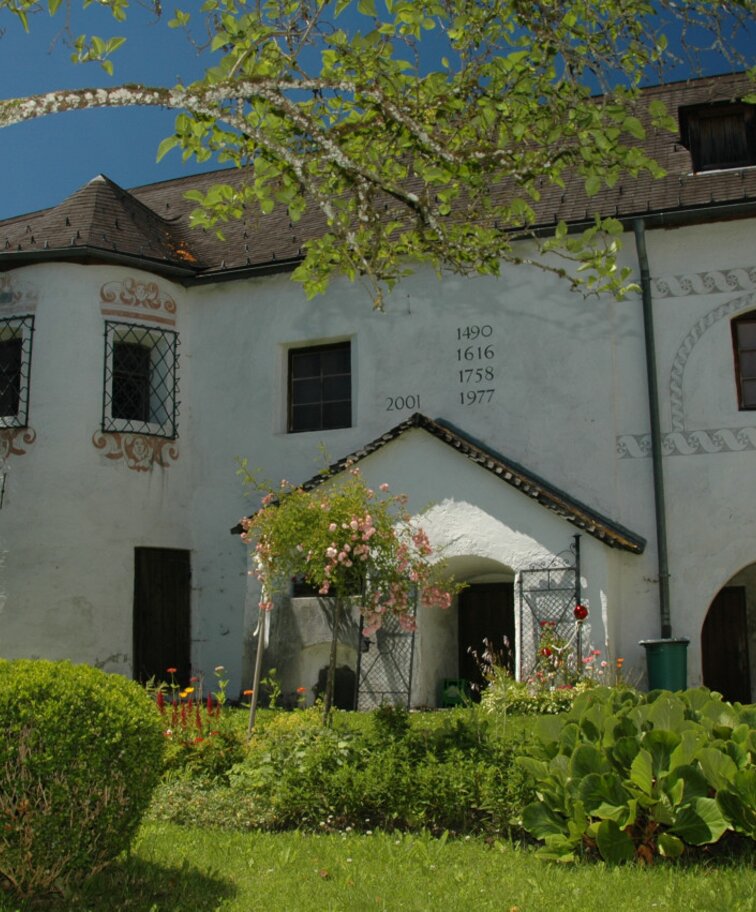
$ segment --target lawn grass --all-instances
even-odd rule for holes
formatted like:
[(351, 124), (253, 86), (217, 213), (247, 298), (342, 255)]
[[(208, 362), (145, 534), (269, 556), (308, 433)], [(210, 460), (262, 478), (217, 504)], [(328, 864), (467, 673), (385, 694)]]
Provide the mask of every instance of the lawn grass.
[(362, 912), (366, 910), (396, 910), (400, 912), (590, 912), (752, 912), (756, 906), (756, 871), (742, 863), (727, 864), (608, 868), (601, 864), (563, 866), (541, 862), (530, 850), (477, 839), (443, 841), (422, 835), (392, 835), (236, 833), (151, 823), (143, 827), (131, 856), (92, 880), (81, 896), (26, 905), (0, 899), (0, 910), (11, 912), (43, 909), (47, 912), (255, 912)]

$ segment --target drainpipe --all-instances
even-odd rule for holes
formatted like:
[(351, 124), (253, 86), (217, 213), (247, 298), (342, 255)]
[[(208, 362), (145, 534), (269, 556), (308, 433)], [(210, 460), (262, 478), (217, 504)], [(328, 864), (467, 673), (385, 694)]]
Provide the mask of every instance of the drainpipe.
[(650, 276), (645, 239), (645, 224), (643, 219), (635, 219), (633, 224), (641, 282), (649, 407), (651, 448), (656, 527), (661, 634), (661, 639), (670, 639), (672, 635), (669, 590), (669, 570), (666, 525), (666, 513), (664, 491), (659, 404)]

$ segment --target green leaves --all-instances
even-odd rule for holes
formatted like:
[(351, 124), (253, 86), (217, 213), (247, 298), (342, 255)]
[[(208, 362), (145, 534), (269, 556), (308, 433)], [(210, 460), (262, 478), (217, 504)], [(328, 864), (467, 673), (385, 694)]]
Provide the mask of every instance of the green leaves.
[(699, 845), (716, 842), (730, 826), (715, 798), (696, 798), (689, 804), (682, 807), (677, 815), (675, 823), (670, 829), (671, 834), (676, 835), (683, 841), (692, 845)]
[(122, 37), (113, 37), (106, 40), (96, 36), (81, 35), (74, 41), (74, 53), (70, 56), (73, 63), (98, 62), (107, 73), (112, 76), (114, 71), (114, 66), (109, 57), (125, 43), (126, 39)]
[[(267, 0), (263, 3), (207, 0), (190, 12), (177, 8), (165, 22), (171, 28), (206, 29), (208, 64), (202, 79), (174, 94), (164, 87), (125, 94), (104, 103), (167, 105), (182, 110), (174, 135), (159, 145), (158, 158), (177, 148), (184, 157), (250, 167), (248, 184), (237, 188), (236, 199), (205, 200), (191, 223), (208, 229), (240, 216), (248, 203), (264, 215), (283, 205), (294, 219), (314, 209), (324, 223), (324, 234), (304, 247), (305, 260), (293, 275), (309, 295), (324, 291), (336, 273), (367, 283), (379, 308), (387, 291), (418, 262), (459, 274), (498, 275), (506, 267), (524, 262), (567, 281), (572, 288), (622, 297), (635, 289), (618, 261), (622, 231), (617, 219), (601, 219), (602, 191), (617, 187), (624, 175), (662, 177), (662, 170), (642, 145), (651, 129), (675, 131), (678, 125), (658, 99), (638, 91), (643, 79), (669, 58), (664, 29), (683, 25), (692, 13), (699, 30), (711, 32), (724, 56), (733, 55), (737, 42), (719, 42), (722, 5), (660, 0), (668, 20), (647, 0), (523, 4), (514, 0), (442, 2), (438, 0)], [(579, 204), (595, 223), (582, 233), (569, 233), (560, 224), (551, 237), (542, 236), (538, 200), (556, 198), (567, 185), (586, 196)], [(83, 36), (71, 41), (75, 62), (96, 61), (109, 73), (122, 38)], [(53, 16), (63, 7), (61, 0), (0, 0), (0, 7), (28, 27), (31, 13), (44, 8)], [(83, 0), (83, 7), (106, 7), (118, 22), (132, 12), (126, 0)], [(429, 60), (421, 41), (431, 29), (438, 33), (438, 58)], [(13, 123), (18, 108), (5, 103), (5, 123)], [(602, 98), (591, 97), (596, 82), (605, 89)]]
[(718, 841), (730, 829), (753, 837), (756, 832), (756, 774), (750, 724), (750, 707), (732, 707), (702, 688), (679, 694), (657, 691), (647, 696), (600, 688), (582, 693), (563, 717), (543, 720), (538, 730), (537, 760), (522, 758), (517, 762), (534, 779), (541, 802), (531, 806), (523, 822), (528, 831), (544, 840), (543, 858), (572, 858), (581, 845), (595, 845), (602, 857), (611, 864), (629, 861), (639, 852), (647, 861), (655, 851), (667, 858), (679, 857), (686, 845), (702, 845)]
[(596, 836), (596, 841), (600, 852), (604, 860), (611, 864), (617, 864), (634, 860), (635, 854), (635, 849), (633, 841), (628, 833), (620, 828), (614, 820), (605, 820), (599, 825)]
[(538, 839), (543, 839), (551, 835), (560, 835), (565, 831), (564, 820), (541, 802), (536, 802), (527, 806), (523, 813), (523, 824), (526, 830)]

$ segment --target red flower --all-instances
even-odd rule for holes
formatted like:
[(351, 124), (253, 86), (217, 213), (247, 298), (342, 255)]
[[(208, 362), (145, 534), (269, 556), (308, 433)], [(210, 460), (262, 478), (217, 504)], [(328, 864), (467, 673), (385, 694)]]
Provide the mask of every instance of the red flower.
[(547, 647), (543, 647), (540, 652), (542, 656), (549, 657), (553, 654), (551, 649)]
[(178, 670), (174, 667), (170, 667), (166, 669), (166, 672), (170, 674), (176, 674)]
[(298, 694), (302, 695), (306, 693), (306, 688), (303, 686), (301, 686), (296, 689), (297, 694)]
[(585, 605), (578, 603), (575, 607), (573, 611), (574, 616), (577, 621), (582, 621), (586, 619), (589, 613), (588, 609)]

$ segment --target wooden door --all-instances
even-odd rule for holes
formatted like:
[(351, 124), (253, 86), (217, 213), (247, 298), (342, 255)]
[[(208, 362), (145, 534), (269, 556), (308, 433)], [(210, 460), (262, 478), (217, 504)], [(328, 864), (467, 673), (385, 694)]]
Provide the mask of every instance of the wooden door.
[(153, 677), (160, 681), (169, 679), (168, 668), (176, 668), (175, 678), (182, 685), (187, 685), (191, 672), (190, 624), (190, 553), (186, 550), (154, 548), (136, 548), (134, 582), (134, 678), (143, 682)]
[(746, 589), (740, 586), (730, 586), (722, 589), (711, 604), (702, 628), (701, 641), (703, 681), (706, 686), (721, 693), (727, 701), (751, 702), (746, 601)]
[(490, 643), (495, 653), (500, 654), (510, 671), (514, 672), (515, 634), (514, 609), (514, 583), (491, 583), (487, 584), (473, 584), (461, 592), (459, 598), (459, 625), (458, 634), (459, 656), (459, 676), (474, 684), (473, 694), (479, 694), (484, 682), (478, 662), (471, 653), (471, 649), (480, 656), (485, 649), (484, 640)]

